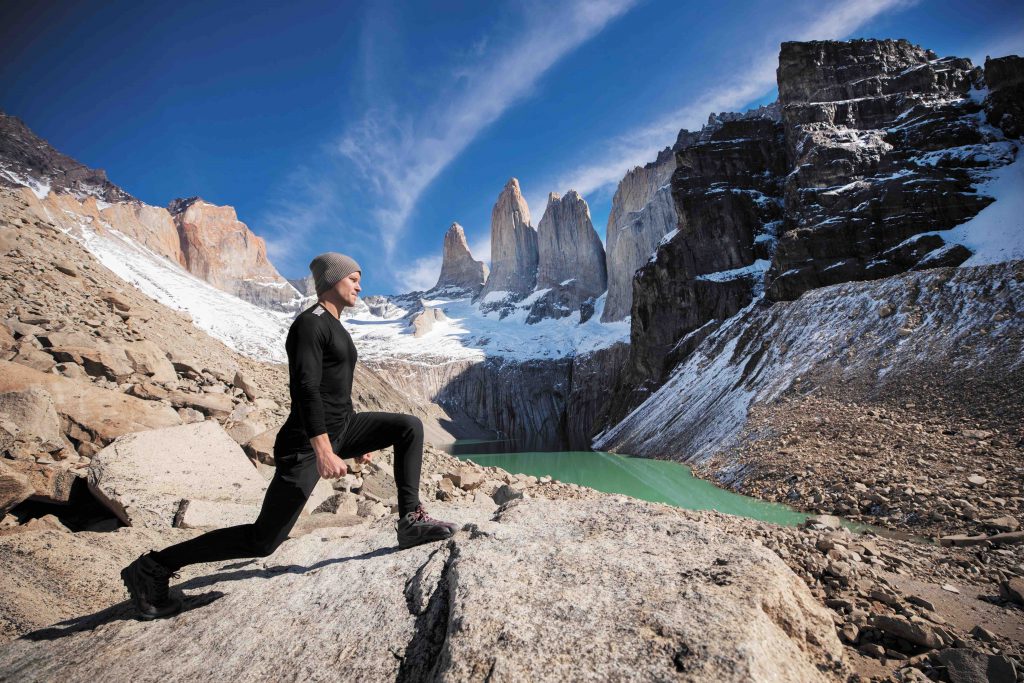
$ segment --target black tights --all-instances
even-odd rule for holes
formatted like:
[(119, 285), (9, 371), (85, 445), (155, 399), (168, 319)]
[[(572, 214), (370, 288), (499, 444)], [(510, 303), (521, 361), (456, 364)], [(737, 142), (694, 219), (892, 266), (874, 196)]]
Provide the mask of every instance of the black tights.
[[(215, 530), (155, 553), (154, 559), (174, 572), (186, 565), (270, 555), (287, 537), (298, 518), (319, 478), (314, 452), (308, 444), (300, 450), (275, 454), (276, 471), (267, 491), (258, 518), (254, 523)], [(333, 451), (342, 458), (349, 458), (394, 445), (394, 474), (398, 490), (399, 513), (402, 517), (419, 505), (419, 480), (422, 461), (423, 432), (421, 420), (411, 415), (380, 412), (352, 414), (342, 434), (332, 438)]]

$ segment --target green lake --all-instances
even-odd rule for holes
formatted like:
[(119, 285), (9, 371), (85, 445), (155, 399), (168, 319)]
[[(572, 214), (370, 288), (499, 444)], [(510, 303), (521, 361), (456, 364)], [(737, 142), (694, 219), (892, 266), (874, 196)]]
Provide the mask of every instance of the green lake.
[[(496, 466), (510, 472), (538, 476), (549, 475), (559, 481), (579, 484), (609, 493), (618, 493), (645, 500), (670, 504), (683, 508), (697, 510), (709, 509), (777, 524), (795, 526), (808, 516), (782, 505), (762, 501), (724, 490), (693, 476), (688, 466), (675, 462), (628, 456), (605, 452), (456, 453), (456, 457), (486, 466)], [(459, 441), (460, 450), (468, 450), (473, 445)]]

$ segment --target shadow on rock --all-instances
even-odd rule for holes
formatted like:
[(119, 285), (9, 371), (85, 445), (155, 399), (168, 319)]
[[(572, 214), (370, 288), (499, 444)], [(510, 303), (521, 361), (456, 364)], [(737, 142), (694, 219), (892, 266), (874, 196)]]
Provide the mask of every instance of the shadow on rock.
[[(131, 601), (125, 601), (100, 611), (92, 614), (63, 621), (46, 628), (25, 634), (21, 639), (35, 641), (44, 641), (55, 640), (73, 635), (80, 632), (91, 631), (103, 625), (120, 621), (138, 620), (138, 613)], [(192, 596), (184, 596), (182, 613), (208, 605), (225, 595), (218, 591), (212, 591)]]

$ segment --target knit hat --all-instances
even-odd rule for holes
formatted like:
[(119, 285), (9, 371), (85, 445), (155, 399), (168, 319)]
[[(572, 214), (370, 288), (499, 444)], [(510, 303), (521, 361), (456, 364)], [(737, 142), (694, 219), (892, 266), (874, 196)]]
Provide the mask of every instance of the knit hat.
[(361, 268), (355, 260), (344, 254), (333, 252), (328, 252), (319, 255), (312, 260), (309, 266), (314, 282), (317, 295), (324, 293), (342, 279), (354, 272), (361, 272)]

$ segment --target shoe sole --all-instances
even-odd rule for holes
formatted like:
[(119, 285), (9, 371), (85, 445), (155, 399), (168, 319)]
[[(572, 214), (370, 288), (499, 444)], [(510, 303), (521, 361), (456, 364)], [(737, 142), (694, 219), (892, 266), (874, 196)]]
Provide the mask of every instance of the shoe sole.
[(400, 538), (398, 544), (400, 549), (405, 549), (429, 543), (446, 540), (450, 538), (455, 534), (453, 532), (443, 537), (431, 538), (415, 539), (414, 541), (408, 542), (409, 541), (403, 542)]

